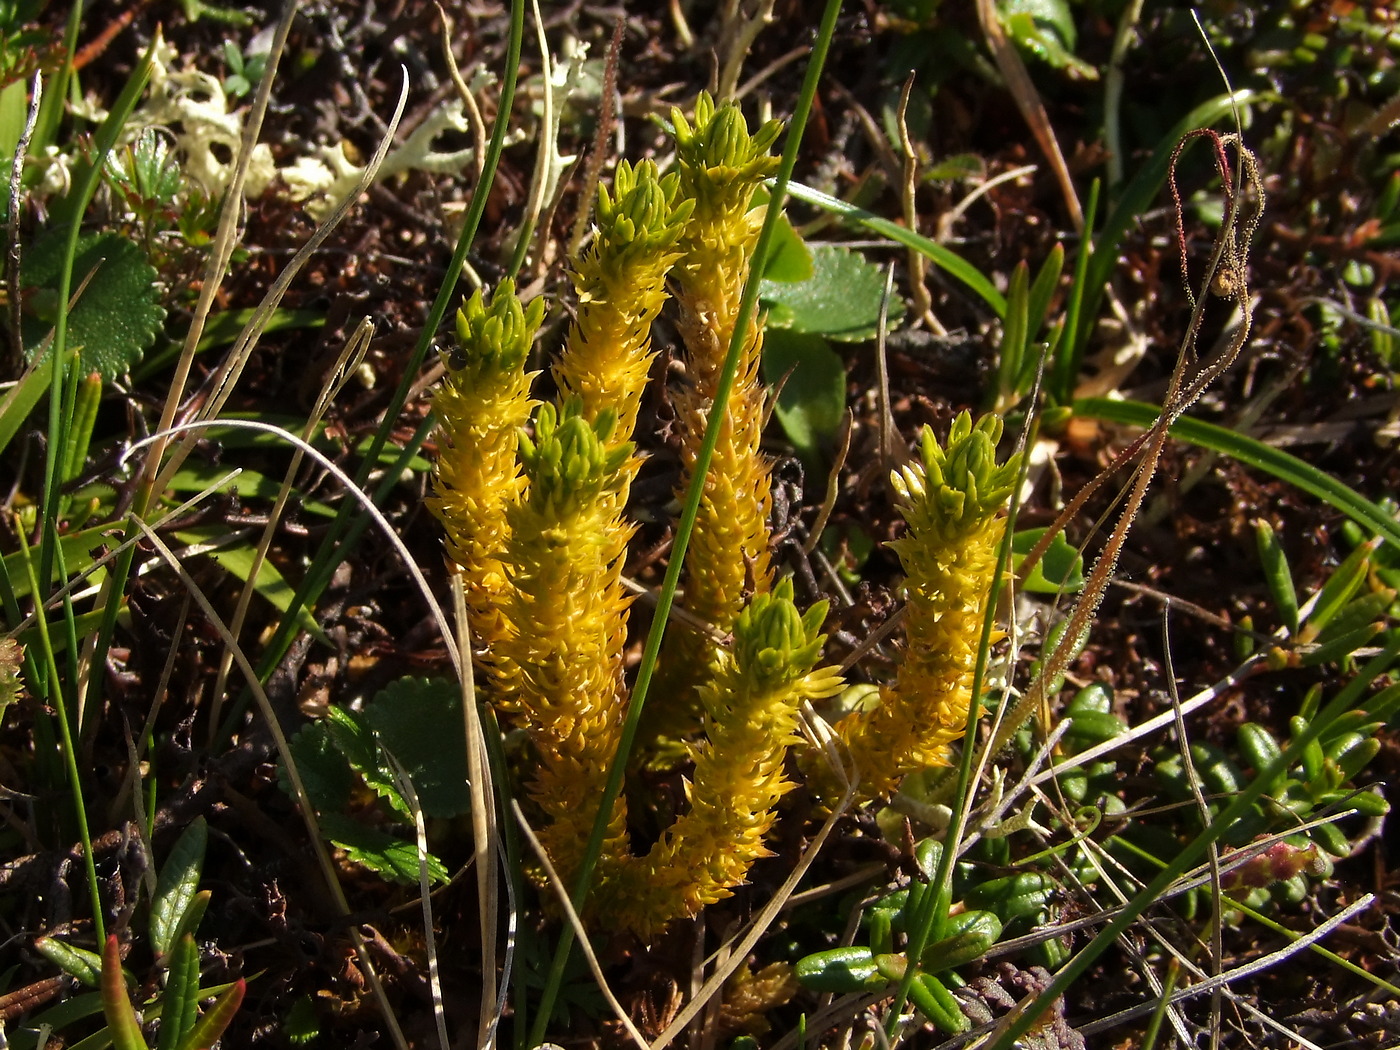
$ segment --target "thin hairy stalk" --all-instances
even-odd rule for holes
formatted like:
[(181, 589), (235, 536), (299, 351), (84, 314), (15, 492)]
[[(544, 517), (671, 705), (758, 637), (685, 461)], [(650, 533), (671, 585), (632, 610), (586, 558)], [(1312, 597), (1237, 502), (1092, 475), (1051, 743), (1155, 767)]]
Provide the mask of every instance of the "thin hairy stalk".
[[(1227, 345), (1212, 358), (1200, 363), (1195, 350), (1204, 318), (1207, 294), (1193, 298), (1193, 308), (1160, 417), (1140, 439), (1142, 452), (1122, 514), (1093, 567), (1066, 624), (1060, 643), (1043, 663), (1042, 670), (992, 740), (993, 751), (999, 751), (1034, 711), (1048, 704), (1047, 688), (1066, 670), (1101, 603), (1132, 524), (1140, 510), (1169, 435), (1170, 427), (1236, 359), (1248, 341), (1251, 329), (1252, 308), (1247, 279), (1248, 244), (1263, 207), (1263, 192), (1252, 155), (1235, 137), (1224, 139), (1212, 132), (1202, 132), (1214, 141), (1220, 174), (1228, 189), (1230, 179), (1223, 152), (1225, 142), (1234, 143), (1256, 201), (1248, 211), (1241, 210), (1247, 187), (1241, 185), (1227, 195), (1226, 214), (1203, 280), (1203, 288), (1220, 291), (1216, 275), (1227, 271), (1231, 276), (1225, 295), (1237, 302), (1243, 320)], [(1053, 540), (1089, 498), (1081, 492), (1067, 506), (1027, 557), (1020, 570), (1027, 573), (1038, 562)], [(1126, 453), (1118, 458), (1087, 487), (1096, 489), (1118, 466), (1127, 461)], [(1195, 134), (1190, 134), (1178, 142), (1178, 153)], [(1179, 201), (1173, 178), (1173, 196)]]
[[(255, 584), (275, 536), (291, 494), (296, 476), (300, 469), (303, 457), (299, 449), (294, 453), (282, 480), (248, 570), (246, 580), (240, 589), (235, 609), (229, 621), (230, 628), (235, 637), (241, 636), (247, 613), (256, 590)], [(344, 346), (333, 370), (330, 381), (323, 389), (309, 415), (302, 434), (303, 441), (309, 444), (327, 410), (367, 354), (374, 326), (370, 318), (364, 318)], [(221, 658), (211, 694), (210, 745), (216, 736), (229, 672), (232, 666), (232, 654), (226, 649)]]
[(614, 24), (605, 62), (598, 121), (593, 143), (586, 162), (579, 194), (580, 206), (570, 233), (566, 249), (566, 257), (573, 258), (578, 255), (588, 230), (591, 204), (596, 194), (609, 140), (616, 126), (617, 112), (617, 72), (625, 22), (623, 17), (619, 15)]
[[(571, 900), (576, 910), (587, 900), (608, 825), (608, 817), (621, 790), (627, 766), (637, 734), (690, 539), (697, 518), (705, 478), (723, 422), (723, 411), (711, 412), (704, 440), (697, 454), (692, 481), (676, 531), (671, 556), (647, 639), (620, 740), (572, 891)], [(720, 407), (728, 402), (748, 326), (757, 304), (760, 274), (781, 213), (788, 186), (840, 8), (840, 0), (827, 0), (807, 73), (789, 129), (782, 160), (755, 251), (753, 270), (745, 286), (736, 323), (716, 391), (715, 404)], [(567, 963), (572, 941), (572, 929), (561, 933), (532, 1030), (532, 1043), (541, 1042)]]

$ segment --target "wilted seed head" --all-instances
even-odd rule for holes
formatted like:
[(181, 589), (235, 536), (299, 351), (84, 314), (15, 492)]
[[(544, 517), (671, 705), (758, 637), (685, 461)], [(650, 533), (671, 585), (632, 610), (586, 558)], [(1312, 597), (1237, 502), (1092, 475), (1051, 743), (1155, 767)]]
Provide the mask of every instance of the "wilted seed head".
[(817, 631), (826, 614), (826, 603), (819, 603), (804, 615), (799, 614), (792, 599), (793, 590), (790, 579), (784, 579), (770, 592), (754, 596), (735, 621), (733, 654), (741, 673), (767, 686), (795, 680), (807, 673), (818, 658), (824, 639)]
[(506, 278), (496, 289), (489, 306), (485, 305), (482, 290), (478, 289), (458, 312), (456, 324), (458, 345), (447, 354), (447, 364), (453, 372), (469, 371), (475, 375), (505, 374), (522, 369), (536, 332), (543, 318), (545, 305), (542, 299), (532, 300), (528, 307), (523, 307), (515, 293), (514, 281)]
[(522, 430), (520, 441), (520, 453), (523, 472), (530, 482), (529, 498), (532, 502), (561, 514), (597, 498), (600, 493), (616, 483), (619, 470), (632, 454), (633, 446), (630, 442), (611, 450), (606, 445), (616, 427), (616, 412), (611, 409), (603, 411), (592, 425), (583, 417), (580, 399), (571, 398), (560, 412), (548, 403), (541, 405), (536, 414), (533, 439)]

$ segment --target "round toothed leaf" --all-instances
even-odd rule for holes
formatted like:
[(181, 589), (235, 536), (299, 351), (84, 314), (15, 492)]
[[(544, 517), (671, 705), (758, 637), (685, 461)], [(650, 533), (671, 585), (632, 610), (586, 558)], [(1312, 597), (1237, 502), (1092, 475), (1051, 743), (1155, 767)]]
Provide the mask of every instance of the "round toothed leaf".
[[(81, 348), (78, 366), (84, 374), (98, 372), (107, 382), (124, 374), (140, 361), (143, 351), (152, 344), (165, 317), (154, 268), (138, 245), (116, 234), (91, 234), (79, 238), (72, 274), (70, 295), (75, 297), (67, 317), (67, 346)], [(21, 323), (27, 358), (31, 360), (43, 353), (57, 318), (60, 277), (67, 247), (67, 229), (51, 229), (24, 253), (22, 265), (23, 311)]]
[[(823, 245), (812, 250), (812, 275), (806, 280), (794, 284), (764, 279), (760, 288), (760, 297), (767, 311), (767, 326), (821, 335), (836, 341), (859, 341), (872, 338), (877, 334), (886, 281), (883, 270), (849, 249), (833, 245)], [(887, 322), (892, 328), (904, 312), (902, 302), (895, 296), (888, 305)]]

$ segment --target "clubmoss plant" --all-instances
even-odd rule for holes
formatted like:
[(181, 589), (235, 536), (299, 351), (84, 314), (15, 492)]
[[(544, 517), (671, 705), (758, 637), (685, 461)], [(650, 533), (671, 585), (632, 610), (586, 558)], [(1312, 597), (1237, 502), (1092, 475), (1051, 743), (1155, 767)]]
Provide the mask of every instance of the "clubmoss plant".
[[(679, 245), (683, 255), (675, 270), (678, 328), (685, 346), (686, 384), (674, 395), (684, 471), (680, 492), (688, 487), (734, 330), (765, 212), (752, 206), (756, 190), (779, 166), (770, 150), (782, 126), (771, 120), (751, 134), (740, 110), (733, 104), (717, 105), (703, 92), (697, 100), (693, 125), (679, 110), (673, 110), (681, 195), (695, 204)], [(759, 447), (768, 405), (759, 372), (763, 327), (754, 319), (744, 334), (734, 385), (723, 411), (725, 416), (706, 480), (695, 529), (686, 558), (686, 606), (692, 614), (723, 632), (731, 627), (750, 594), (762, 594), (773, 585), (770, 551), (771, 471)], [(677, 632), (663, 658), (669, 703), (652, 705), (653, 729), (663, 735), (692, 730), (700, 704), (693, 702), (698, 670), (704, 668), (713, 648), (708, 640), (693, 632)]]
[[(534, 420), (534, 438), (521, 437), (520, 460), (529, 491), (508, 513), (510, 538), (502, 559), (511, 590), (505, 606), (514, 630), (498, 643), (505, 663), (518, 671), (509, 696), (534, 746), (538, 766), (530, 787), (532, 798), (549, 820), (540, 835), (560, 872), (574, 873), (619, 741), (626, 701), (623, 668), (629, 598), (621, 582), (622, 562), (634, 527), (623, 520), (615, 495), (624, 483), (623, 467), (633, 455), (630, 443), (608, 447), (616, 416), (606, 409), (592, 425), (584, 418), (578, 400), (568, 401), (562, 410), (542, 404)], [(627, 852), (624, 801), (620, 798), (611, 817), (604, 855), (620, 857)]]
[(906, 575), (906, 650), (893, 685), (881, 687), (879, 705), (847, 716), (835, 727), (855, 763), (863, 798), (888, 797), (910, 771), (948, 764), (949, 746), (961, 738), (966, 727), (981, 630), (1006, 520), (999, 515), (1014, 486), (1018, 466), (1014, 460), (998, 464), (995, 449), (1003, 428), (1001, 418), (987, 414), (974, 425), (967, 411), (954, 420), (947, 442), (941, 445), (925, 427), (918, 460), (892, 474), (900, 514), (908, 525), (905, 537), (892, 543)]
[(447, 554), (462, 575), (475, 643), (488, 648), (508, 633), (504, 609), (507, 586), (501, 560), (509, 534), (508, 509), (518, 503), (526, 485), (517, 458), (518, 434), (534, 406), (529, 393), (534, 374), (525, 372), (524, 363), (544, 313), (544, 301), (536, 299), (525, 308), (515, 294), (513, 282), (504, 280), (487, 306), (479, 290), (457, 314), (457, 346), (445, 355), (446, 374), (434, 398), (440, 446), (434, 494), (428, 500), (429, 509), (445, 526)]

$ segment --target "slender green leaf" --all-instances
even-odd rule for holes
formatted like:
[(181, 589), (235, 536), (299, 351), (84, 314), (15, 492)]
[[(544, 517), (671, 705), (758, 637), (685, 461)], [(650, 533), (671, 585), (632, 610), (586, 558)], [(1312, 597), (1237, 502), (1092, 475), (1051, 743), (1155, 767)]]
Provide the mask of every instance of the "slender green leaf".
[(898, 224), (824, 193), (793, 181), (787, 188), (792, 197), (817, 206), (847, 222), (859, 225), (918, 252), (970, 288), (1000, 317), (1004, 316), (1006, 307), (1005, 299), (984, 275), (968, 262), (949, 249)]
[(47, 390), (52, 377), (52, 369), (31, 364), (25, 371), (18, 383), (8, 389), (0, 399), (0, 452), (4, 451), (16, 434), (24, 424)]
[(1281, 622), (1288, 630), (1290, 635), (1296, 635), (1299, 625), (1299, 614), (1297, 596), (1289, 564), (1280, 542), (1272, 527), (1267, 521), (1261, 519), (1255, 522), (1256, 541), (1262, 566)]
[(34, 949), (65, 972), (86, 986), (94, 988), (99, 987), (103, 962), (102, 957), (94, 952), (72, 946), (48, 936), (41, 936), (34, 941)]
[(167, 955), (175, 946), (177, 932), (195, 897), (201, 876), (207, 841), (207, 824), (202, 816), (196, 818), (181, 834), (160, 872), (151, 905), (150, 932), (153, 948), (159, 958)]
[[(1323, 500), (1361, 525), (1382, 537), (1385, 542), (1400, 551), (1400, 524), (1380, 507), (1338, 480), (1293, 455), (1223, 427), (1183, 416), (1171, 428), (1172, 435), (1196, 445), (1231, 456), (1245, 464), (1273, 475)], [(1074, 415), (1145, 428), (1151, 426), (1160, 414), (1160, 408), (1145, 403), (1104, 398), (1086, 398), (1073, 402)]]
[(199, 954), (192, 935), (186, 933), (179, 940), (170, 957), (169, 971), (162, 1001), (163, 1008), (157, 1046), (157, 1050), (176, 1050), (194, 1026), (198, 1014), (199, 988)]
[(121, 965), (119, 944), (116, 935), (108, 935), (104, 952), (101, 979), (102, 1006), (116, 1050), (148, 1050), (133, 1007), (129, 998)]

